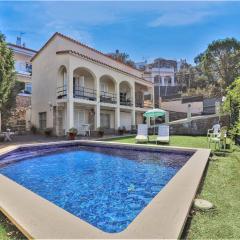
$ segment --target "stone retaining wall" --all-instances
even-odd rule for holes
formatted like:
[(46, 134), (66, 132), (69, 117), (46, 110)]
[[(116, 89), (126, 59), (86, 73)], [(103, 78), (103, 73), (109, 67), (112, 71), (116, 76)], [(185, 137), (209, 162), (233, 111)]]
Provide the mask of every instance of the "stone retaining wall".
[[(212, 126), (218, 122), (219, 118), (215, 115), (215, 116), (204, 117), (200, 119), (196, 119), (189, 122), (176, 122), (170, 123), (170, 134), (173, 135), (206, 135), (208, 129), (212, 128)], [(230, 123), (230, 119), (229, 115), (223, 115), (225, 116), (221, 116), (220, 121), (221, 126), (228, 126), (229, 128)]]

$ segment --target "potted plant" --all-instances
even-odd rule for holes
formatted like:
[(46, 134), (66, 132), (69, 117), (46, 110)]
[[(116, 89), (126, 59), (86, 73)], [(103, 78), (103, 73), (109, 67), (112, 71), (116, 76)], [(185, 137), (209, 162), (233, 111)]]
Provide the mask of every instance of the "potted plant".
[(36, 134), (37, 132), (37, 127), (35, 125), (31, 125), (31, 128), (30, 129), (33, 134)]
[(104, 133), (104, 129), (100, 127), (98, 129), (97, 127), (97, 132), (99, 137), (103, 137)]
[(68, 139), (71, 140), (75, 140), (76, 136), (78, 132), (76, 128), (70, 128), (68, 132)]
[(123, 125), (123, 127), (119, 127), (118, 129), (118, 133), (119, 135), (123, 135), (126, 131), (126, 129)]
[(46, 128), (44, 131), (45, 136), (50, 137), (52, 135), (53, 129), (51, 128)]

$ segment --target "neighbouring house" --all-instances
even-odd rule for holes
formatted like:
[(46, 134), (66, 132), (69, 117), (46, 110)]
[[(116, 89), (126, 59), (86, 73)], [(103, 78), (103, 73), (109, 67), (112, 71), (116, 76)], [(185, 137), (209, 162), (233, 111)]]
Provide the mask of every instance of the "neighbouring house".
[(143, 72), (114, 60), (108, 56), (94, 49), (64, 35), (59, 33), (55, 33), (32, 59), (32, 124), (39, 129), (43, 130), (51, 127), (56, 135), (65, 135), (70, 128), (74, 127), (80, 129), (83, 124), (89, 124), (92, 130), (96, 130), (101, 127), (108, 131), (115, 130), (123, 126), (129, 130), (138, 123), (142, 123), (143, 119), (143, 113), (153, 107), (154, 93), (154, 88), (153, 83), (148, 81), (143, 78)]
[(139, 69), (144, 71), (144, 78), (149, 81), (151, 81), (154, 85), (155, 106), (159, 108), (159, 102), (161, 97), (164, 96), (175, 96), (179, 93), (179, 89), (180, 89), (176, 81), (176, 77), (175, 76), (178, 69), (178, 67), (179, 63), (175, 60), (171, 60), (160, 58), (156, 58), (153, 63), (148, 64), (147, 61), (136, 63), (136, 67)]
[(31, 58), (38, 52), (28, 48), (23, 44), (21, 43), (21, 39), (22, 38), (18, 37), (16, 43), (17, 44), (8, 43), (7, 46), (13, 51), (15, 63), (15, 68), (16, 72), (17, 80), (18, 81), (23, 83), (23, 88), (16, 98), (16, 109), (12, 113), (12, 115), (8, 122), (9, 126), (16, 131), (25, 131), (28, 127), (28, 123), (30, 115), (29, 110), (30, 112), (31, 104), (32, 82), (31, 75), (32, 77), (32, 69)]

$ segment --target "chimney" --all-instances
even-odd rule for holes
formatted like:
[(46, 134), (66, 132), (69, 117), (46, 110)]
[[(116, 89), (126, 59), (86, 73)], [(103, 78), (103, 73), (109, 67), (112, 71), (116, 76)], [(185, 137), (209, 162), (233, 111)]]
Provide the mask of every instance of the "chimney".
[(17, 36), (16, 45), (21, 46), (21, 37)]
[(25, 48), (26, 47), (26, 43), (24, 42), (22, 46)]

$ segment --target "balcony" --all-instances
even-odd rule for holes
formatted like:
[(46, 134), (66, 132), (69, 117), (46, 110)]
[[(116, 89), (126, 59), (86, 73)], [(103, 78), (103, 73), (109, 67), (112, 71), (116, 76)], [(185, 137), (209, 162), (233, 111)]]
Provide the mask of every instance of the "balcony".
[(67, 86), (63, 85), (65, 86), (58, 87), (57, 90), (57, 98), (59, 99), (63, 99), (67, 97)]
[(131, 98), (125, 98), (120, 96), (120, 105), (127, 106), (132, 106), (133, 105), (132, 100)]
[(16, 62), (15, 65), (15, 69), (18, 74), (31, 75), (32, 73), (32, 65), (30, 63), (22, 62)]
[(78, 98), (92, 101), (96, 101), (96, 90), (90, 88), (82, 87), (75, 87), (73, 92), (73, 96), (74, 98)]
[(112, 104), (116, 104), (117, 100), (116, 102), (116, 95), (115, 93), (111, 93), (103, 91), (101, 91), (100, 98), (100, 102), (108, 103)]

